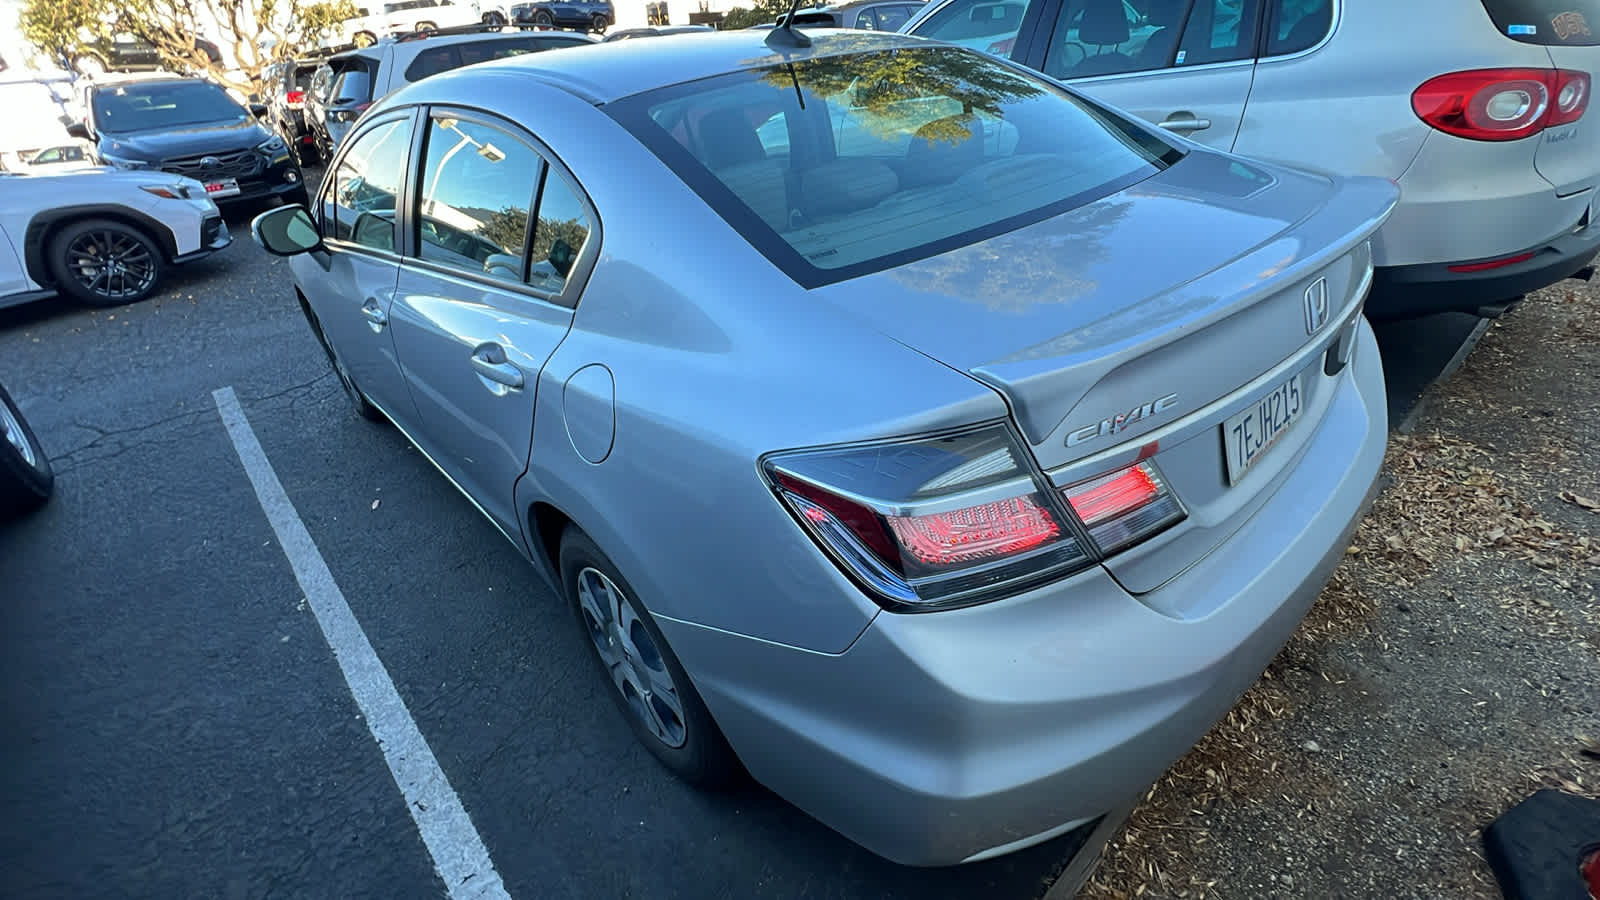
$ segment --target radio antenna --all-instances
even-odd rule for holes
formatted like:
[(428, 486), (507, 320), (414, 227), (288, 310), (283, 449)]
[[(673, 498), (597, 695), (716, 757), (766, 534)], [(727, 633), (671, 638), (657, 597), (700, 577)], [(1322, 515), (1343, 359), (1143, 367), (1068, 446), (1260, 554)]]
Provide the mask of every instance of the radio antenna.
[(813, 43), (807, 34), (794, 29), (794, 19), (800, 0), (792, 0), (790, 8), (781, 26), (773, 28), (765, 40), (768, 45), (774, 46), (809, 47)]

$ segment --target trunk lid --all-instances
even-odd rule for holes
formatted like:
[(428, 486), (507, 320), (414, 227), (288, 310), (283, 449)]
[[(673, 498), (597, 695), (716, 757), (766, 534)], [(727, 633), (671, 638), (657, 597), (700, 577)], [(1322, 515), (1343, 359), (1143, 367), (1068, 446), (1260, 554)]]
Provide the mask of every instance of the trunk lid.
[(1162, 417), (1130, 422), (1116, 433), (1124, 441), (1198, 409), (1288, 358), (1308, 341), (1302, 297), (1277, 298), (1283, 289), (1326, 267), (1331, 310), (1338, 310), (1361, 276), (1346, 258), (1386, 216), (1398, 191), (1388, 181), (1365, 178), (1332, 180), (1196, 149), (1180, 163), (1138, 185), (1063, 215), (973, 245), (816, 291), (896, 340), (997, 388), (1010, 402), (1017, 423), (1045, 468), (1054, 468), (1103, 449), (1104, 442), (1065, 444), (1068, 427), (1100, 420), (1176, 392), (1179, 402), (1163, 406)]
[(1239, 479), (1230, 478), (1220, 431), (1225, 420), (1290, 378), (1298, 378), (1304, 404), (1286, 446), (1306, 441), (1329, 402), (1322, 357), (1364, 297), (1372, 268), (1368, 239), (1390, 212), (1399, 192), (1389, 181), (1371, 178), (1331, 179), (1198, 150), (1157, 176), (1077, 210), (964, 248), (816, 291), (887, 335), (994, 388), (1005, 398), (1036, 459), (1058, 486), (1075, 483), (1151, 454), (1192, 515), (1160, 542), (1176, 550), (1153, 561), (1133, 548), (1107, 560), (1107, 567), (1136, 595), (1156, 588), (1221, 541), (1297, 451), (1275, 447), (1267, 465), (1253, 466)]

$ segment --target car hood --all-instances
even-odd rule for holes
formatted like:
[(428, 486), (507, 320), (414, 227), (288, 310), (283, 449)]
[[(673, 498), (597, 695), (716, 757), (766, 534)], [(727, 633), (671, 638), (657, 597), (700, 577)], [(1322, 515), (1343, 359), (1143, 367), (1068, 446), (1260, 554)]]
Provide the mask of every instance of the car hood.
[(212, 153), (223, 153), (252, 148), (269, 139), (271, 135), (258, 121), (249, 119), (232, 123), (209, 123), (168, 130), (101, 135), (101, 151), (120, 157), (155, 162), (163, 159)]
[(1308, 341), (1304, 328), (1240, 329), (1215, 327), (1246, 309), (1274, 298), (1340, 260), (1346, 268), (1329, 272), (1328, 292), (1339, 308), (1365, 285), (1354, 252), (1387, 216), (1399, 194), (1393, 184), (1382, 179), (1321, 177), (1197, 149), (1166, 170), (1096, 202), (1021, 229), (886, 271), (820, 288), (816, 293), (884, 334), (1001, 391), (1030, 443), (1051, 445), (1040, 460), (1047, 465), (1066, 461), (1059, 438), (1065, 420), (1077, 410), (1128, 407), (1146, 400), (1127, 384), (1186, 387), (1173, 419), (1208, 402), (1290, 356)]

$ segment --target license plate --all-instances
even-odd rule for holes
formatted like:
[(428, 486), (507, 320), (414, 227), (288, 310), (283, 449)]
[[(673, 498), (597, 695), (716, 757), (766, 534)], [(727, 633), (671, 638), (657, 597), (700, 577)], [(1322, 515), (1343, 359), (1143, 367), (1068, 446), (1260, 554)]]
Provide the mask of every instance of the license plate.
[(1296, 373), (1249, 407), (1226, 420), (1221, 427), (1229, 485), (1237, 483), (1251, 466), (1262, 458), (1298, 419), (1303, 407), (1303, 393), (1300, 374)]
[(240, 189), (235, 179), (225, 179), (220, 181), (206, 182), (205, 187), (208, 196), (213, 198), (232, 196), (240, 194)]

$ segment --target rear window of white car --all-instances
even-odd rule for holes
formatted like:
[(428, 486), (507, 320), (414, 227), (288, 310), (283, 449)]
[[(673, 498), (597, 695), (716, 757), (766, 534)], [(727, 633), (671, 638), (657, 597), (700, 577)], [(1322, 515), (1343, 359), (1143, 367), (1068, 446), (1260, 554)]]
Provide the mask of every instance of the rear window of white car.
[(1094, 201), (1147, 178), (1182, 155), (1155, 135), (1062, 89), (981, 53), (954, 47), (906, 47), (796, 61), (790, 65), (732, 73), (647, 92), (607, 105), (611, 113), (759, 250), (802, 286), (814, 287), (876, 271), (983, 240)]
[(1483, 5), (1498, 29), (1511, 38), (1527, 43), (1556, 46), (1561, 45), (1600, 45), (1600, 0), (1483, 0)]

